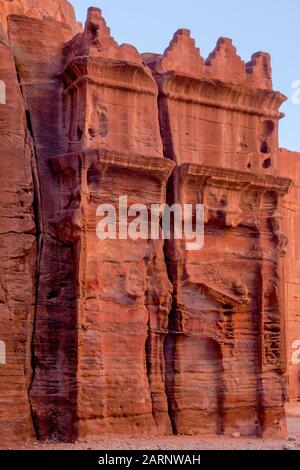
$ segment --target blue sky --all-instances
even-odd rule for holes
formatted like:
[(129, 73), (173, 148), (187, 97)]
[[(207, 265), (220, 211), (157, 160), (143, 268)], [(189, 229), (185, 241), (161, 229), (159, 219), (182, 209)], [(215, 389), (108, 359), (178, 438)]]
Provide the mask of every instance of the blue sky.
[(286, 118), (280, 122), (280, 146), (300, 151), (300, 104), (296, 105), (292, 103), (292, 83), (300, 78), (300, 0), (253, 0), (247, 3), (240, 0), (155, 0), (148, 1), (134, 0), (71, 0), (76, 10), (78, 20), (85, 22), (87, 7), (92, 6), (100, 7), (115, 39), (120, 43), (131, 43), (141, 52), (163, 52), (176, 30), (183, 27), (191, 30), (202, 55), (206, 57), (214, 47), (217, 40), (220, 36), (230, 37), (243, 60), (248, 61), (252, 53), (260, 50), (269, 52), (272, 57), (273, 78), (274, 88), (285, 94), (288, 98), (288, 102), (282, 107), (282, 111), (286, 113)]

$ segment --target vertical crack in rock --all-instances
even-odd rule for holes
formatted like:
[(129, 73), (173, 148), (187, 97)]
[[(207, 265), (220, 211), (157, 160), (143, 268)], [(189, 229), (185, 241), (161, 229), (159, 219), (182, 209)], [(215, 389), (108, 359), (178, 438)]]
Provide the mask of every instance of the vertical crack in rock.
[(7, 36), (1, 37), (0, 43), (1, 53), (1, 78), (6, 84), (6, 103), (1, 105), (1, 118), (0, 122), (1, 142), (0, 175), (1, 208), (0, 221), (0, 255), (1, 259), (0, 278), (0, 335), (6, 346), (5, 364), (1, 365), (0, 375), (1, 411), (1, 441), (13, 442), (21, 436), (29, 438), (33, 436), (34, 432), (30, 409), (29, 392), (31, 376), (31, 345), (35, 303), (36, 255), (36, 228), (33, 208), (34, 190), (31, 159), (30, 136), (27, 129), (24, 103), (16, 71), (13, 51)]
[[(174, 414), (174, 394), (175, 380), (174, 359), (176, 354), (175, 341), (173, 334), (175, 330), (174, 320), (176, 316), (177, 304), (177, 295), (178, 278), (176, 262), (174, 266), (173, 249), (174, 240), (165, 240), (163, 249), (164, 255), (164, 260), (169, 280), (173, 287), (171, 307), (168, 318), (167, 333), (165, 337), (163, 348), (165, 368), (164, 380), (165, 384), (165, 389), (168, 405), (168, 413), (172, 428), (173, 434), (178, 434), (178, 431)], [(164, 156), (166, 159), (175, 160), (174, 154), (171, 125), (164, 98), (159, 93), (158, 98), (158, 119), (163, 147)], [(170, 207), (176, 202), (175, 189), (176, 184), (174, 181), (176, 173), (173, 171), (169, 178), (167, 183), (166, 202)], [(155, 70), (149, 63), (153, 75), (157, 78)]]
[(163, 240), (153, 242), (149, 242), (153, 252), (150, 256), (148, 263), (147, 276), (147, 281), (146, 304), (149, 317), (148, 328), (148, 334), (146, 343), (147, 365), (147, 374), (152, 404), (152, 412), (156, 427), (158, 433), (167, 434), (171, 432), (171, 427), (168, 412), (168, 405), (165, 390), (165, 376), (164, 343), (168, 330), (168, 314), (171, 308), (172, 296), (172, 285), (168, 278), (163, 251)]
[(38, 297), (40, 274), (40, 269), (43, 246), (44, 236), (42, 209), (41, 199), (40, 180), (38, 170), (36, 155), (36, 150), (30, 114), (29, 110), (26, 110), (27, 122), (28, 128), (30, 132), (32, 147), (32, 156), (31, 160), (32, 164), (32, 170), (34, 186), (34, 198), (33, 207), (35, 216), (37, 235), (37, 252), (36, 275), (36, 281), (35, 294), (36, 298), (33, 322), (33, 327), (31, 341), (31, 360), (32, 368), (31, 379), (29, 389), (29, 398), (33, 423), (33, 425), (38, 438), (38, 427), (37, 427), (35, 414), (33, 408), (31, 397), (31, 391), (35, 376), (35, 369), (36, 365), (35, 356), (35, 350), (34, 346), (35, 342), (35, 334), (37, 314)]
[[(164, 343), (164, 351), (165, 373), (164, 379), (165, 381), (165, 391), (167, 399), (168, 405), (168, 413), (170, 420), (172, 428), (173, 434), (177, 435), (176, 419), (175, 421), (172, 406), (174, 394), (174, 360), (173, 360), (175, 353), (174, 341), (171, 335), (172, 327), (172, 320), (176, 307), (175, 294), (173, 290), (172, 301), (172, 306), (169, 314), (168, 323), (168, 331)], [(165, 260), (168, 274), (170, 282), (172, 283), (173, 279), (172, 280), (169, 258), (165, 251)], [(167, 249), (167, 242), (165, 245), (164, 251), (168, 250)]]
[(59, 240), (53, 222), (65, 200), (57, 189), (58, 179), (49, 165), (49, 157), (63, 152), (67, 144), (67, 139), (62, 119), (62, 85), (57, 77), (64, 67), (63, 47), (65, 43), (73, 37), (72, 27), (48, 17), (43, 19), (14, 15), (8, 17), (8, 26), (10, 41), (14, 52), (28, 116), (34, 139), (38, 172), (34, 171), (40, 182), (41, 197), (37, 202), (42, 208), (43, 226), (40, 230), (43, 239), (40, 243), (39, 258), (39, 272), (35, 319), (35, 332), (33, 340), (34, 358), (34, 372), (30, 389), (30, 399), (38, 437), (42, 439), (56, 437), (70, 441), (77, 437), (73, 431), (76, 424), (76, 382), (77, 330), (75, 316), (76, 293), (74, 293), (76, 269), (72, 244)]
[(41, 195), (39, 202), (42, 206), (43, 226), (41, 232), (43, 236), (39, 254), (39, 274), (36, 307), (34, 345), (34, 372), (30, 389), (30, 397), (38, 438), (43, 439), (54, 437), (70, 441), (77, 438), (74, 429), (76, 425), (77, 399), (76, 393), (77, 353), (78, 349), (77, 338), (78, 333), (75, 306), (77, 302), (76, 281), (76, 268), (73, 241), (61, 239), (56, 229), (55, 220), (65, 201), (59, 189), (59, 178), (49, 164), (49, 159), (54, 155), (66, 153), (68, 145), (68, 139), (62, 118), (63, 87), (58, 77), (64, 67), (63, 47), (73, 36), (73, 31), (71, 26), (48, 17), (41, 19), (14, 15), (8, 17), (8, 25), (10, 40), (15, 56), (24, 96), (34, 138)]
[(29, 148), (33, 186), (33, 204), (32, 202), (36, 232), (37, 245), (36, 256), (35, 283), (35, 288), (33, 292), (34, 298), (34, 307), (33, 318), (31, 319), (32, 329), (30, 336), (29, 345), (30, 365), (30, 371), (27, 370), (28, 375), (27, 379), (28, 385), (28, 399), (30, 404), (32, 423), (37, 437), (39, 437), (30, 394), (35, 374), (35, 360), (34, 345), (37, 308), (37, 300), (40, 272), (40, 266), (43, 243), (44, 232), (43, 228), (42, 207), (41, 200), (40, 181), (37, 164), (36, 147), (33, 130), (30, 113), (29, 109), (26, 109), (26, 102), (18, 69), (15, 56), (14, 56), (16, 73), (24, 103), (27, 128), (25, 139), (24, 148)]

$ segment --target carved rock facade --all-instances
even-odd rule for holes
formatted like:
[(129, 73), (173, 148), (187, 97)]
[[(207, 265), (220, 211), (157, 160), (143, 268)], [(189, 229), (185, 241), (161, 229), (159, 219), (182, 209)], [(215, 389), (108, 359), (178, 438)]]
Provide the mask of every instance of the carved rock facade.
[[(247, 65), (240, 59), (230, 40), (223, 37), (205, 62), (187, 30), (178, 31), (163, 55), (139, 54), (133, 46), (116, 44), (99, 10), (91, 7), (84, 30), (73, 36), (79, 27), (68, 2), (60, 2), (56, 14), (43, 11), (39, 2), (30, 16), (7, 15), (7, 5), (2, 5), (4, 30), (2, 42), (1, 79), (9, 82), (8, 99), (15, 107), (1, 106), (0, 132), (6, 139), (1, 142), (0, 285), (0, 340), (7, 344), (7, 363), (0, 365), (0, 432), (8, 439), (55, 437), (64, 440), (96, 438), (105, 433), (139, 434), (204, 433), (280, 436), (285, 434), (286, 366), (285, 336), (284, 255), (288, 244), (283, 230), (292, 231), (285, 218), (282, 225), (282, 198), (290, 190), (292, 173), (282, 171), (282, 154), (278, 148), (278, 125), (283, 95), (272, 90), (270, 59), (267, 53), (255, 53)], [(205, 242), (203, 250), (186, 251), (185, 240), (99, 240), (96, 235), (98, 205), (118, 203), (120, 196), (126, 196), (128, 205), (174, 203), (203, 204), (205, 213)], [(289, 265), (290, 281), (293, 285), (294, 267)], [(298, 387), (293, 377), (292, 395)], [(26, 9), (12, 13), (31, 14)], [(31, 2), (21, 2), (24, 8)]]
[(280, 174), (293, 180), (293, 185), (291, 190), (287, 196), (282, 200), (281, 207), (281, 211), (283, 220), (282, 225), (284, 233), (286, 233), (289, 241), (284, 261), (285, 300), (287, 351), (288, 383), (287, 391), (289, 401), (296, 403), (300, 401), (300, 316), (299, 312), (300, 302), (300, 281), (299, 258), (298, 243), (300, 235), (300, 208), (299, 204), (300, 198), (300, 154), (283, 149), (280, 149), (279, 156)]

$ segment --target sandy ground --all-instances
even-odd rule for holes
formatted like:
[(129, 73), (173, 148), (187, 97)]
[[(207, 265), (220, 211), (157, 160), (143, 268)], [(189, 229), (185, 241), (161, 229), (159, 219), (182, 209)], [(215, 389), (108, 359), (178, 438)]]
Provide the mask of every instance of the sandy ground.
[(64, 444), (53, 442), (42, 443), (38, 442), (27, 443), (17, 447), (9, 447), (9, 449), (28, 450), (300, 450), (300, 404), (296, 407), (289, 407), (288, 412), (288, 439), (280, 441), (276, 440), (268, 440), (257, 438), (227, 437), (221, 436), (172, 436), (131, 438), (109, 437), (101, 439), (96, 442), (78, 442), (74, 444)]

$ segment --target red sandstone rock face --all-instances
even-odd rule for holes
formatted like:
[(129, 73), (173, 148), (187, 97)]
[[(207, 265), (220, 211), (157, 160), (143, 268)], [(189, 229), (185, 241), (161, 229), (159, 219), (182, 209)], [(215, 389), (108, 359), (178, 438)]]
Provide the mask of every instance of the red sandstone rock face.
[(81, 25), (76, 20), (74, 9), (72, 5), (66, 0), (46, 0), (48, 1), (40, 0), (0, 0), (0, 21), (6, 31), (7, 27), (7, 16), (13, 14), (23, 15), (39, 19), (43, 19), (47, 17), (50, 17), (64, 23), (68, 23), (72, 28), (74, 35), (81, 30)]
[[(96, 438), (104, 434), (230, 433), (237, 431), (244, 435), (282, 435), (285, 431), (284, 403), (286, 395), (284, 334), (283, 255), (287, 246), (282, 230), (291, 234), (293, 221), (287, 214), (282, 228), (278, 211), (282, 196), (289, 190), (291, 172), (282, 170), (282, 153), (278, 155), (278, 123), (283, 95), (273, 92), (269, 54), (255, 53), (248, 65), (241, 60), (230, 40), (223, 37), (205, 62), (187, 30), (178, 30), (164, 55), (141, 54), (131, 45), (117, 45), (99, 10), (91, 7), (83, 33), (74, 36), (78, 26), (69, 2), (0, 2), (0, 12), (10, 47), (2, 41), (1, 79), (7, 80), (14, 105), (8, 108), (0, 106), (1, 119), (0, 176), (1, 183), (0, 244), (0, 340), (7, 340), (9, 364), (0, 366), (0, 410), (6, 418), (0, 423), (9, 439), (31, 437), (34, 428), (39, 438), (55, 437), (69, 441), (78, 438)], [(205, 207), (205, 247), (197, 252), (186, 251), (184, 241), (132, 240), (101, 241), (96, 237), (97, 207), (104, 202), (117, 205), (121, 195), (128, 197), (128, 204), (141, 203), (203, 203)], [(287, 290), (294, 286), (296, 269), (287, 258)], [(290, 396), (296, 396), (296, 366), (291, 371)], [(12, 340), (7, 336), (12, 323), (15, 329)], [(294, 191), (287, 200), (295, 204), (297, 195)], [(11, 400), (19, 401), (12, 411)]]
[(282, 148), (279, 153), (279, 166), (281, 175), (293, 179), (294, 184), (291, 191), (283, 200), (281, 205), (283, 220), (283, 230), (287, 234), (289, 242), (285, 259), (285, 269), (284, 278), (285, 282), (286, 312), (287, 348), (288, 378), (288, 398), (292, 401), (299, 401), (300, 397), (300, 318), (299, 313), (300, 291), (300, 265), (298, 245), (300, 237), (299, 201), (300, 199), (299, 187), (300, 183), (300, 154), (295, 152), (290, 152)]
[(36, 243), (36, 229), (34, 213), (34, 175), (36, 175), (32, 140), (27, 128), (24, 105), (17, 77), (13, 54), (8, 44), (1, 37), (0, 44), (0, 76), (6, 85), (6, 104), (0, 104), (0, 265), (0, 341), (5, 343), (5, 356), (0, 363), (0, 441), (7, 444), (14, 440), (33, 436), (33, 430), (28, 393), (32, 380), (31, 359), (31, 346), (35, 308)]
[[(40, 184), (40, 194), (41, 204), (39, 216), (41, 227), (41, 241), (38, 259), (38, 287), (33, 348), (34, 352), (34, 379), (31, 390), (31, 402), (34, 415), (39, 411), (39, 421), (36, 425), (38, 436), (57, 435), (66, 439), (71, 439), (72, 424), (75, 419), (75, 403), (76, 385), (74, 377), (74, 366), (76, 362), (76, 322), (73, 314), (74, 304), (73, 281), (75, 269), (73, 249), (58, 241), (50, 222), (59, 209), (61, 203), (57, 188), (57, 178), (53, 177), (48, 164), (48, 157), (67, 151), (68, 141), (63, 123), (61, 106), (62, 100), (62, 85), (57, 77), (64, 67), (63, 47), (65, 43), (73, 37), (71, 26), (49, 18), (42, 20), (14, 15), (9, 17), (9, 36), (12, 47), (15, 52), (15, 59), (34, 138)], [(47, 429), (43, 422), (49, 423)], [(33, 42), (35, 47), (33, 52), (32, 47)]]
[(178, 164), (170, 183), (169, 203), (202, 203), (205, 207), (205, 247), (197, 252), (187, 252), (184, 242), (166, 242), (170, 275), (174, 288), (174, 299), (166, 345), (166, 388), (173, 427), (178, 433), (194, 432), (231, 433), (238, 430), (241, 434), (281, 435), (285, 433), (284, 403), (285, 387), (284, 308), (281, 289), (283, 272), (282, 259), (285, 238), (281, 233), (278, 202), (289, 188), (289, 181), (277, 178), (278, 132), (279, 107), (284, 100), (283, 96), (272, 91), (269, 58), (267, 54), (255, 53), (247, 66), (238, 55), (230, 40), (221, 38), (205, 63), (188, 32), (182, 30), (177, 32), (163, 56), (145, 56), (159, 85), (159, 108), (162, 137), (166, 156)]
[[(149, 69), (144, 66), (136, 50), (130, 46), (119, 47), (111, 37), (98, 10), (90, 10), (84, 33), (70, 42), (62, 54), (62, 48), (70, 33), (68, 28), (52, 20), (38, 20), (15, 16), (9, 18), (9, 33), (18, 64), (22, 64), (19, 74), (30, 115), (35, 140), (42, 192), (43, 246), (41, 254), (34, 348), (36, 365), (31, 397), (38, 435), (43, 438), (51, 435), (70, 440), (78, 436), (96, 436), (103, 432), (135, 433), (170, 432), (163, 372), (163, 346), (171, 300), (171, 286), (167, 276), (161, 243), (134, 243), (130, 249), (130, 243), (100, 244), (96, 237), (96, 209), (101, 202), (114, 202), (119, 195), (126, 194), (130, 202), (164, 202), (166, 181), (174, 165), (163, 159), (157, 108), (157, 87)], [(30, 54), (31, 39), (41, 34), (48, 46), (35, 49), (35, 55)], [(51, 158), (59, 168), (54, 172), (48, 158), (73, 151), (70, 156)], [(63, 56), (68, 64), (59, 82), (56, 77), (63, 68)], [(83, 199), (82, 192), (86, 184), (90, 195)], [(116, 352), (119, 356), (118, 367), (112, 368)], [(88, 246), (89, 258), (81, 251), (84, 245)], [(59, 104), (64, 91), (64, 108)], [(71, 161), (64, 171), (64, 159)], [(105, 151), (110, 153), (106, 160), (101, 153)], [(120, 329), (128, 334), (120, 339)], [(65, 178), (70, 181), (66, 192)], [(83, 224), (91, 227), (86, 233)], [(115, 317), (110, 319), (112, 309)]]

